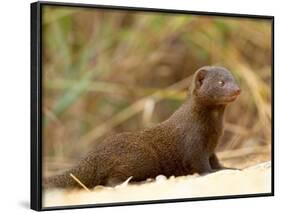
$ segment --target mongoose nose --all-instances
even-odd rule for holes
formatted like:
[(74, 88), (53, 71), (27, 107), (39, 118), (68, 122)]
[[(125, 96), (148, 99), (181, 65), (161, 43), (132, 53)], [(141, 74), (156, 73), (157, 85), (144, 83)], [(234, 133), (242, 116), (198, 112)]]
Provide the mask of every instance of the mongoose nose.
[(241, 93), (241, 89), (240, 88), (236, 88), (234, 92), (235, 95), (239, 95)]

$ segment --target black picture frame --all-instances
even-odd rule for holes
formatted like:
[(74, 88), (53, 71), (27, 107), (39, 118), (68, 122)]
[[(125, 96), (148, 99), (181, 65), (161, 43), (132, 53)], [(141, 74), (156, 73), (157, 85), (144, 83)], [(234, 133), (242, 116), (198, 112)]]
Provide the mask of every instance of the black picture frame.
[[(31, 209), (39, 211), (46, 210), (71, 209), (95, 207), (132, 205), (174, 202), (211, 200), (222, 199), (246, 198), (253, 197), (274, 196), (274, 16), (262, 15), (237, 14), (231, 13), (206, 12), (202, 11), (191, 11), (168, 9), (145, 8), (137, 7), (114, 6), (72, 3), (44, 2), (40, 2), (31, 3), (31, 184)], [(132, 11), (155, 12), (178, 14), (190, 14), (214, 16), (260, 19), (265, 19), (271, 21), (272, 31), (272, 49), (271, 73), (272, 79), (271, 78), (272, 102), (272, 125), (271, 136), (272, 140), (271, 147), (272, 152), (271, 155), (272, 168), (271, 181), (271, 193), (253, 194), (233, 195), (192, 198), (177, 199), (159, 200), (147, 201), (127, 202), (115, 203), (97, 204), (77, 205), (70, 206), (42, 207), (42, 98), (43, 94), (42, 85), (42, 7), (49, 5), (54, 6), (59, 6), (108, 9)]]

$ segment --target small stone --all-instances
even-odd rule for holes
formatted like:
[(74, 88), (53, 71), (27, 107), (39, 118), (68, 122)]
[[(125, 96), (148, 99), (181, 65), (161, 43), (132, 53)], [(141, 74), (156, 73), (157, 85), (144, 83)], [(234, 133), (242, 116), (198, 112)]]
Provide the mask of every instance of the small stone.
[(153, 182), (155, 180), (152, 178), (148, 178), (147, 177), (146, 182)]
[(105, 187), (101, 185), (98, 185), (94, 187), (94, 191), (96, 191), (103, 190)]
[(156, 182), (163, 182), (167, 180), (167, 177), (163, 175), (158, 175), (156, 178)]

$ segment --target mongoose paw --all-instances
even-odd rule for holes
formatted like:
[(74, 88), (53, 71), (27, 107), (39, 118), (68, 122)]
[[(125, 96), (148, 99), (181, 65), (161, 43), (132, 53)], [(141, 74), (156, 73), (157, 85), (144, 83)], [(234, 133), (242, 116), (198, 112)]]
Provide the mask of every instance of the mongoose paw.
[(230, 167), (223, 167), (219, 170), (234, 170), (241, 171), (242, 169)]

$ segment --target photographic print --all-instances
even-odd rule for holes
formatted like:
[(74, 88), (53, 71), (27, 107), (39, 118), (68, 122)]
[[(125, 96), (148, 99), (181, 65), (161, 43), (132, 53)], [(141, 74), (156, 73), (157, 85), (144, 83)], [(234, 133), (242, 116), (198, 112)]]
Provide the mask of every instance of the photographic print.
[(31, 65), (31, 132), (31, 176), (31, 204), (33, 209), (40, 210), (182, 201), (261, 196), (273, 195), (273, 16), (264, 16), (121, 7), (59, 3), (38, 2), (31, 4)]

